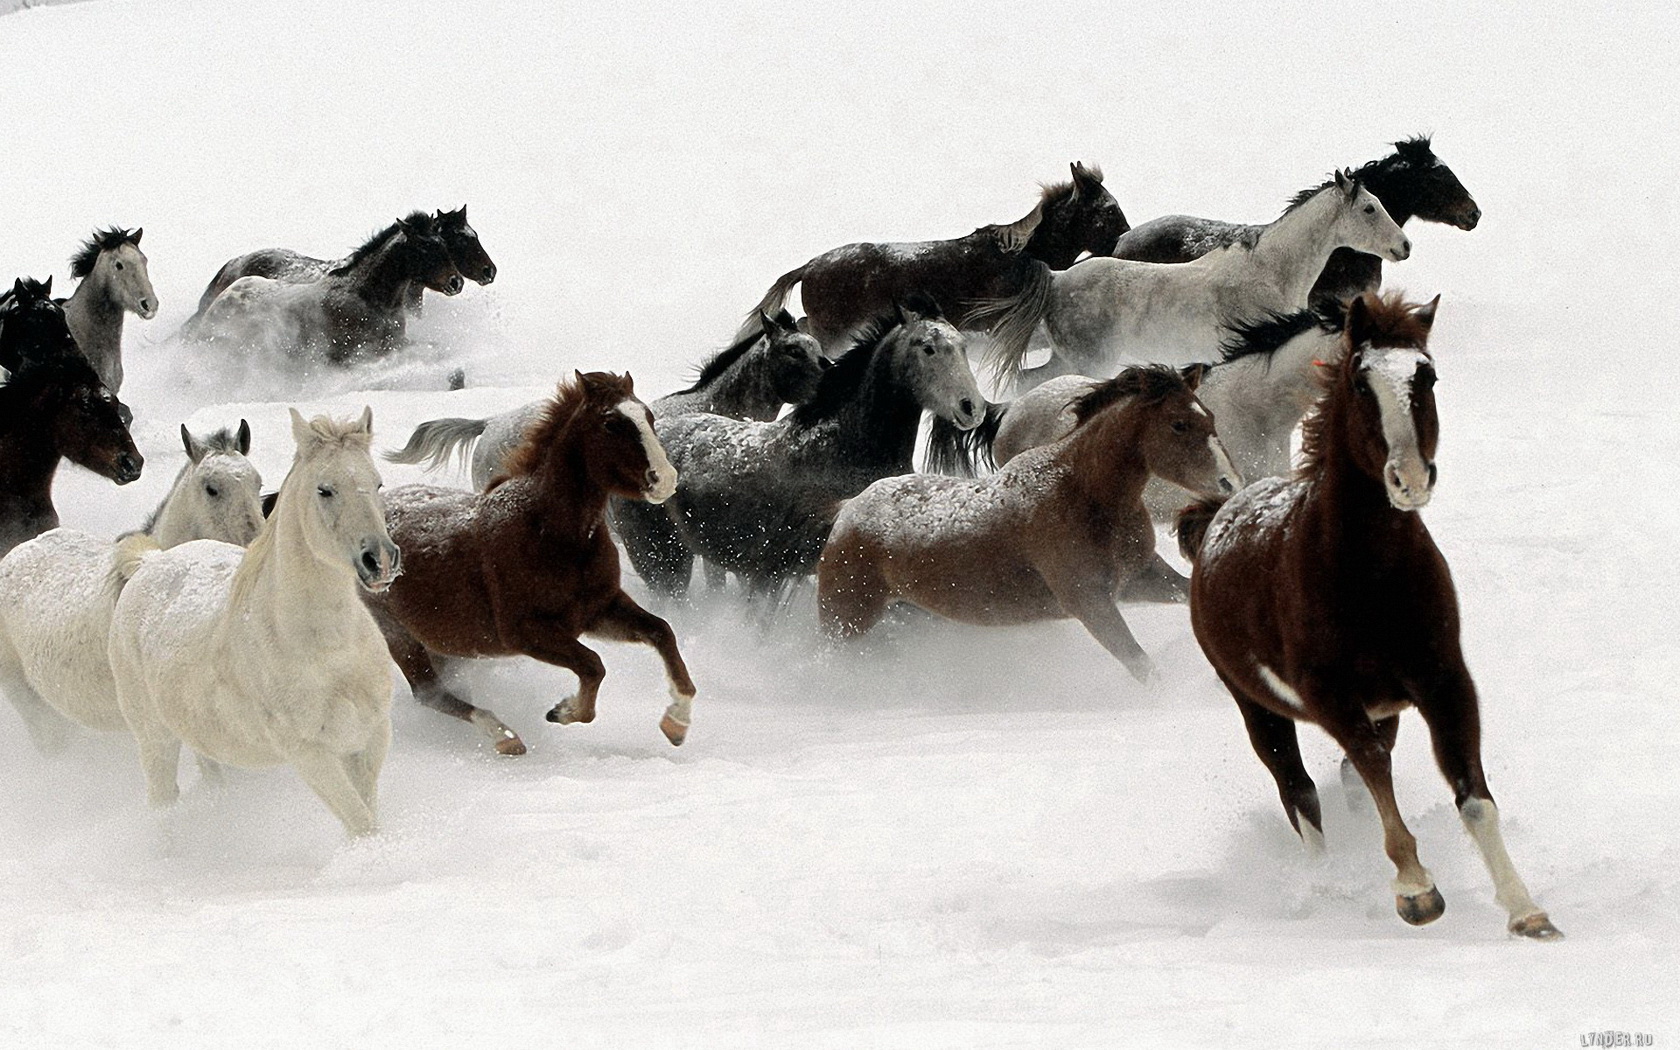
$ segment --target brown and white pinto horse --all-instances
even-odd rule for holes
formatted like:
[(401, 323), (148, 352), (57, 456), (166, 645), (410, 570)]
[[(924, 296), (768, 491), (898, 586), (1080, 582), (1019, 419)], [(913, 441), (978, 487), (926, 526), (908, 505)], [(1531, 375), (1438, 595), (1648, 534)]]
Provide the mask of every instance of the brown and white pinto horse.
[(1242, 712), (1253, 748), (1274, 776), (1288, 818), (1311, 850), (1322, 848), (1322, 818), (1316, 787), (1302, 764), (1294, 723), (1316, 723), (1340, 745), (1370, 792), (1383, 825), (1385, 849), (1398, 870), (1394, 885), (1398, 914), (1414, 926), (1434, 921), (1446, 907), (1397, 808), (1391, 776), (1391, 754), (1401, 710), (1415, 705), (1429, 729), (1437, 762), (1453, 790), (1457, 809), (1490, 872), (1511, 932), (1542, 939), (1561, 935), (1531, 897), (1507, 854), (1482, 768), (1477, 693), (1461, 652), (1457, 599), (1448, 566), (1417, 512), (1431, 499), (1439, 429), (1433, 392), (1435, 369), (1426, 345), (1439, 298), (1421, 306), (1365, 294), (1351, 304), (1344, 330), (1344, 354), (1329, 368), (1326, 392), (1305, 425), (1302, 465), (1295, 478), (1260, 481), (1223, 503), (1204, 501), (1179, 516), (1180, 545), (1193, 564), (1190, 617), (1200, 645)]
[(525, 655), (574, 671), (580, 680), (579, 693), (558, 703), (547, 717), (557, 723), (592, 722), (604, 668), (598, 655), (577, 640), (583, 634), (650, 644), (663, 658), (673, 700), (660, 724), (672, 744), (683, 743), (695, 689), (666, 621), (644, 610), (621, 589), (618, 553), (605, 525), (609, 496), (662, 502), (676, 489), (676, 474), (654, 434), (650, 410), (634, 394), (631, 376), (592, 372), (562, 384), (522, 446), (506, 464), (506, 473), (481, 494), (425, 485), (400, 486), (386, 496), (387, 522), (393, 540), (404, 547), (404, 573), (385, 594), (365, 596), (393, 656), (421, 703), (477, 725), (505, 755), (525, 752), (523, 741), (494, 716), (449, 692), (439, 680), (436, 658)]
[(1200, 495), (1233, 492), (1242, 482), (1216, 437), (1213, 418), (1193, 394), (1202, 367), (1194, 366), (1184, 375), (1162, 365), (1130, 368), (1073, 402), (1077, 426), (1068, 439), (1024, 454), (983, 480), (911, 474), (877, 481), (843, 506), (817, 567), (819, 615), (827, 633), (843, 636), (863, 633), (896, 601), (906, 601), (949, 618), (980, 624), (1013, 624), (1074, 617), (1140, 680), (1152, 678), (1155, 669), (1116, 607), (1116, 601), (1183, 601), (1186, 581), (1155, 553), (1155, 533), (1141, 496), (1151, 474), (1163, 477)]

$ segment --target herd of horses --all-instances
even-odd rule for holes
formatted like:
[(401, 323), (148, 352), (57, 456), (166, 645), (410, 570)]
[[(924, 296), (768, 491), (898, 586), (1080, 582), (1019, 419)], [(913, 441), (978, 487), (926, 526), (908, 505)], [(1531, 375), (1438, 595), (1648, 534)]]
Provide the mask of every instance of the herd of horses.
[[(1187, 602), (1194, 636), (1236, 703), (1293, 827), (1310, 850), (1323, 846), (1321, 806), (1296, 744), (1296, 723), (1318, 724), (1345, 750), (1344, 778), (1368, 791), (1382, 822), (1399, 916), (1416, 925), (1438, 918), (1445, 906), (1396, 807), (1389, 765), (1401, 710), (1417, 708), (1514, 934), (1560, 937), (1512, 867), (1481, 766), (1477, 698), (1460, 649), (1457, 601), (1448, 568), (1418, 514), (1433, 492), (1438, 431), (1428, 339), (1438, 306), (1380, 292), (1382, 265), (1410, 255), (1409, 218), (1475, 228), (1481, 210), (1424, 137), (1303, 191), (1267, 226), (1172, 215), (1132, 228), (1097, 168), (1078, 164), (1021, 219), (943, 242), (844, 245), (783, 274), (689, 387), (644, 403), (627, 374), (575, 371), (550, 398), (490, 418), (429, 420), (387, 459), (435, 466), (471, 455), (472, 490), (416, 483), (384, 492), (372, 454), (372, 418), (292, 417), (295, 458), (277, 493), (263, 496), (246, 426), (202, 436), (180, 429), (187, 460), (164, 502), (139, 530), (112, 541), (57, 527), (50, 484), (61, 457), (125, 484), (141, 471), (120, 392), (122, 316), (157, 313), (137, 230), (98, 230), (74, 259), (75, 295), (55, 300), (49, 283), (19, 278), (0, 308), (0, 685), (38, 745), (52, 750), (74, 725), (132, 732), (153, 804), (174, 801), (183, 743), (211, 779), (225, 766), (291, 764), (353, 835), (377, 828), (377, 779), (390, 742), (390, 663), (394, 660), (420, 703), (474, 724), (503, 755), (526, 750), (513, 728), (444, 685), (449, 660), (525, 654), (576, 673), (579, 689), (547, 712), (553, 723), (591, 722), (605, 667), (583, 636), (642, 642), (660, 653), (671, 693), (659, 727), (673, 745), (687, 737), (696, 690), (671, 627), (622, 588), (620, 548), (656, 604), (685, 599), (697, 560), (714, 589), (734, 575), (761, 612), (785, 616), (803, 582), (814, 577), (818, 626), (835, 644), (870, 631), (896, 603), (979, 625), (1075, 618), (1140, 681), (1158, 674), (1119, 611), (1122, 602)], [(426, 289), (449, 296), (497, 274), (463, 209), (406, 215), (336, 263), (271, 248), (231, 258), (211, 280), (181, 339), (342, 365), (400, 352)], [(1157, 527), (1172, 524), (1192, 573), (1187, 579), (1157, 553)], [(1002, 402), (984, 398), (969, 356), (982, 349)], [(797, 284), (805, 318), (785, 309)]]

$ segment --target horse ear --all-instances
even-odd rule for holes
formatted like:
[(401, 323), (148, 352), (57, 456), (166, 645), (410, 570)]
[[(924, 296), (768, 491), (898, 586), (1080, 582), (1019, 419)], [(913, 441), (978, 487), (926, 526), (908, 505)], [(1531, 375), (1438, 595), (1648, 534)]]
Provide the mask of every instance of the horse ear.
[(467, 205), (464, 203), (459, 209), (458, 213), (463, 224), (465, 224), (467, 220)]
[(1437, 312), (1440, 299), (1440, 295), (1438, 294), (1428, 303), (1414, 309), (1413, 316), (1427, 333), (1431, 328)]
[(373, 417), (371, 405), (365, 405), (363, 412), (358, 422), (358, 428), (360, 432), (370, 435), (373, 433)]
[(1344, 169), (1336, 171), (1335, 179), (1336, 185), (1350, 198), (1354, 197), (1358, 190), (1358, 184), (1350, 170)]
[(251, 431), (248, 422), (242, 418), (240, 422), (236, 437), (237, 447), (241, 455), (248, 455), (251, 443)]
[(180, 432), (184, 448), (191, 462), (196, 465), (203, 459), (207, 449), (191, 434), (184, 422), (180, 428)]
[(143, 232), (143, 227), (138, 227), (129, 235), (129, 239), (134, 246), (139, 246)]
[(16, 301), (21, 302), (25, 300), (25, 290), (22, 277), (15, 279), (12, 295)]
[(44, 299), (50, 296), (52, 285), (52, 276), (51, 275), (41, 284), (41, 294)]
[(763, 310), (759, 310), (758, 314), (761, 322), (761, 330), (766, 337), (785, 332), (786, 328), (777, 318), (773, 318)]
[(1373, 326), (1371, 312), (1371, 300), (1369, 292), (1355, 298), (1349, 305), (1346, 328), (1350, 350), (1356, 351), (1371, 340)]
[(295, 407), (288, 407), (294, 440), (300, 447), (312, 438), (312, 432), (307, 422)]
[(1086, 166), (1081, 162), (1076, 161), (1071, 164), (1070, 168), (1077, 197), (1088, 192), (1094, 192), (1100, 189), (1102, 185), (1102, 176)]
[(1209, 366), (1205, 363), (1198, 362), (1184, 367), (1180, 373), (1189, 390), (1193, 392), (1197, 390)]

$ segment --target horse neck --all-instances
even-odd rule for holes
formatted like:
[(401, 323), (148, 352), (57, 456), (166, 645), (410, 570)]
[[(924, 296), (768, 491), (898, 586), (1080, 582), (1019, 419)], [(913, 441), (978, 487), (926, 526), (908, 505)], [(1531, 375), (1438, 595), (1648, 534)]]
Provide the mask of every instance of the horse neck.
[(769, 376), (767, 366), (771, 349), (764, 354), (749, 351), (696, 393), (701, 395), (708, 406), (707, 411), (738, 418), (767, 421), (775, 418), (782, 403)]
[(405, 306), (412, 276), (409, 256), (412, 249), (404, 235), (399, 233), (390, 237), (381, 245), (362, 259), (341, 277), (345, 284), (353, 288), (358, 296), (376, 306), (395, 312)]
[(1142, 412), (1124, 405), (1102, 411), (1100, 416), (1079, 427), (1057, 452), (1053, 459), (1067, 468), (1066, 476), (1101, 521), (1112, 521), (1120, 511), (1136, 506), (1141, 509), (1142, 491), (1151, 474), (1141, 446)]
[(1283, 301), (1293, 307), (1305, 307), (1310, 289), (1339, 242), (1334, 232), (1336, 209), (1342, 207), (1340, 190), (1332, 188), (1320, 192), (1263, 229), (1254, 247), (1249, 252), (1230, 256), (1239, 259), (1245, 253), (1253, 264), (1265, 268)]
[(830, 419), (839, 450), (852, 465), (876, 465), (910, 471), (922, 407), (912, 392), (893, 380), (892, 365), (895, 355), (888, 347), (876, 351), (857, 394), (838, 409)]
[(125, 308), (115, 295), (110, 282), (99, 279), (97, 270), (81, 282), (63, 306), (66, 322), (83, 353), (108, 385), (110, 380), (108, 364), (120, 347)]
[(1384, 165), (1379, 165), (1361, 173), (1360, 178), (1367, 189), (1377, 198), (1396, 225), (1403, 225), (1416, 215), (1416, 191), (1411, 179), (1403, 172), (1393, 170)]
[(593, 479), (583, 449), (573, 434), (573, 424), (569, 423), (548, 444), (546, 452), (529, 476), (537, 494), (536, 509), (541, 513), (544, 534), (563, 540), (571, 537), (591, 535), (603, 521), (609, 498), (608, 491)]
[(1053, 270), (1064, 270), (1072, 266), (1085, 247), (1075, 242), (1073, 231), (1076, 224), (1068, 220), (1067, 210), (1075, 206), (1064, 200), (1054, 204), (1046, 204), (1043, 217), (1024, 247), (1024, 254), (1045, 263)]

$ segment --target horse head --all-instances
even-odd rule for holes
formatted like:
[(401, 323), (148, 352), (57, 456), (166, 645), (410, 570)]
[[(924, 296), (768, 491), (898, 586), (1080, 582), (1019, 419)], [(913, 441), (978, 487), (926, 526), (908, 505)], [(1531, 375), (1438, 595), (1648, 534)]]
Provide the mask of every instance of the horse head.
[(372, 414), (369, 406), (358, 420), (334, 420), (321, 415), (306, 421), (295, 408), (289, 410), (297, 449), (293, 464), (282, 487), (282, 497), (275, 511), (276, 520), (292, 515), (300, 524), (304, 544), (320, 561), (353, 571), (362, 587), (375, 594), (386, 590), (401, 571), (401, 554), (387, 530), (381, 493), (382, 482), (371, 458)]
[(1324, 192), (1334, 193), (1339, 206), (1333, 226), (1339, 243), (1355, 250), (1376, 255), (1391, 261), (1403, 261), (1410, 256), (1411, 242), (1390, 216), (1380, 201), (1348, 171), (1337, 171), (1332, 188), (1327, 186)]
[(38, 362), (26, 360), (10, 382), (34, 394), (28, 400), (43, 426), (49, 428), (60, 455), (123, 486), (140, 477), (144, 461), (129, 432), (125, 420), (126, 408), (104, 384), (79, 351)]
[(397, 229), (403, 238), (407, 273), (411, 280), (417, 281), (427, 288), (448, 296), (458, 294), (464, 287), (464, 281), (453, 260), (447, 243), (440, 234), (432, 217), (423, 213), (416, 213), (408, 217), (396, 219)]
[(1435, 156), (1428, 136), (1418, 136), (1394, 143), (1395, 153), (1388, 160), (1387, 171), (1392, 181), (1405, 183), (1400, 189), (1412, 214), (1427, 221), (1446, 223), (1467, 231), (1477, 227), (1481, 214), (1480, 208), (1452, 170)]
[[(1070, 405), (1078, 430), (1094, 424), (1100, 413), (1127, 430), (1114, 440), (1139, 451), (1149, 472), (1202, 497), (1226, 497), (1242, 486), (1243, 480), (1217, 435), (1213, 416), (1195, 394), (1207, 366), (1195, 363), (1179, 371), (1163, 365), (1133, 366), (1076, 398)], [(1113, 447), (1106, 439), (1100, 449), (1105, 458), (1113, 455)]]
[(1437, 376), (1427, 343), (1440, 296), (1423, 305), (1406, 304), (1397, 296), (1382, 298), (1366, 293), (1350, 303), (1344, 334), (1346, 349), (1333, 391), (1346, 405), (1342, 439), (1359, 470), (1382, 483), (1392, 506), (1400, 510), (1417, 510), (1428, 504), (1438, 474), (1434, 463), (1440, 428), (1433, 391)]
[(189, 461), (176, 480), (151, 530), (165, 548), (190, 539), (215, 539), (243, 546), (249, 545), (262, 525), (261, 476), (248, 459), (251, 433), (248, 423), (242, 419), (235, 434), (224, 428), (202, 438), (193, 435), (183, 423), (179, 432)]
[(834, 363), (822, 353), (821, 346), (815, 338), (799, 330), (791, 316), (784, 309), (774, 318), (760, 310), (759, 316), (764, 336), (762, 347), (775, 397), (788, 404), (801, 404), (815, 396), (823, 374)]
[(477, 233), (467, 222), (465, 204), (455, 211), (437, 211), (434, 216), (436, 228), (443, 239), (451, 258), (459, 273), (481, 285), (488, 285), (494, 281), (497, 271), (495, 264), (484, 248)]
[(0, 365), (13, 373), (30, 363), (44, 363), (63, 357), (83, 358), (80, 350), (68, 326), (61, 301), (51, 297), (52, 278), (43, 282), (27, 278), (18, 278), (10, 292), (0, 298)]
[[(677, 473), (655, 433), (653, 416), (648, 406), (635, 395), (632, 375), (575, 371), (573, 384), (559, 391), (553, 412), (557, 424), (567, 402), (575, 400), (571, 439), (580, 443), (585, 469), (596, 486), (613, 495), (659, 504), (676, 491)], [(542, 425), (532, 431), (532, 444), (544, 439)]]
[(894, 347), (893, 379), (912, 394), (923, 409), (965, 431), (972, 429), (984, 419), (985, 403), (968, 363), (965, 337), (945, 319), (939, 306), (928, 296), (916, 293), (896, 303), (898, 325), (885, 339)]
[(107, 302), (149, 320), (157, 314), (158, 300), (149, 277), (147, 258), (139, 248), (143, 227), (130, 231), (114, 227), (95, 231), (71, 260), (72, 276), (87, 281), (92, 280)]

